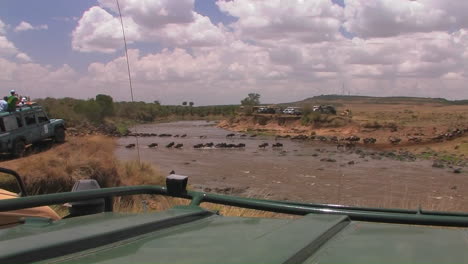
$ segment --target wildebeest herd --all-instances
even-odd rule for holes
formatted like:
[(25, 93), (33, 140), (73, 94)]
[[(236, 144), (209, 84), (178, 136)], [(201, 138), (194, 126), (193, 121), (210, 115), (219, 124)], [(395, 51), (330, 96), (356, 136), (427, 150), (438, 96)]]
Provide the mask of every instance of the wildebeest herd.
[[(303, 135), (291, 136), (288, 135), (284, 136), (275, 136), (275, 143), (272, 143), (264, 142), (258, 145), (258, 149), (266, 149), (271, 146), (272, 149), (280, 149), (284, 146), (283, 143), (277, 142), (280, 139), (303, 140), (317, 140), (319, 141), (336, 143), (338, 149), (347, 150), (355, 147), (355, 143), (360, 141), (360, 138), (356, 136), (352, 136), (345, 138), (339, 139), (335, 136), (328, 137), (322, 136), (311, 136)], [(246, 143), (236, 143), (238, 144), (224, 142), (220, 143), (208, 142), (210, 143), (199, 143), (192, 146), (195, 149), (242, 149), (246, 147)], [(130, 135), (147, 137), (151, 136), (156, 137), (164, 137), (183, 138), (187, 137), (187, 133), (182, 135), (176, 134), (174, 135), (165, 133), (161, 134), (151, 133), (134, 133)], [(250, 135), (244, 134), (235, 135), (235, 133), (226, 134), (226, 138), (232, 139), (237, 136), (240, 138), (245, 138), (247, 137), (254, 138), (258, 136), (255, 134)], [(173, 141), (165, 145), (166, 148), (171, 148), (180, 149), (184, 147), (184, 143), (177, 143)], [(373, 138), (365, 138), (363, 140), (364, 144), (374, 144), (377, 140)], [(160, 146), (155, 142), (147, 145), (148, 148), (156, 148)], [(130, 149), (136, 147), (134, 143), (124, 146)], [(201, 139), (205, 139), (208, 137), (203, 135), (197, 137)]]
[[(362, 139), (359, 137), (354, 135), (342, 138), (334, 136), (310, 135), (312, 136), (302, 135), (291, 136), (289, 135), (277, 135), (274, 140), (277, 143), (271, 144), (272, 149), (282, 148), (283, 144), (276, 141), (281, 139), (302, 140), (312, 140), (324, 142), (328, 142), (336, 144), (338, 150), (347, 150), (354, 149), (357, 143), (361, 142), (366, 145), (376, 144), (377, 139), (371, 137)], [(230, 143), (211, 143), (199, 143), (192, 146), (195, 149), (241, 149), (246, 147), (246, 143), (240, 143), (236, 144)], [(462, 129), (455, 129), (428, 139), (430, 141), (437, 141), (450, 140), (463, 135), (468, 132), (468, 128)], [(165, 138), (169, 137), (178, 138), (186, 138), (188, 134), (171, 134), (165, 133), (161, 134), (151, 133), (131, 133), (127, 136), (152, 137), (160, 137)], [(232, 139), (236, 137), (241, 138), (253, 138), (257, 137), (256, 133), (251, 135), (243, 134), (228, 133), (225, 138)], [(402, 139), (395, 136), (391, 136), (387, 138), (387, 142), (393, 145), (397, 145), (401, 143)], [(421, 137), (408, 136), (407, 142), (412, 143), (420, 143), (424, 141)], [(164, 147), (168, 148), (173, 148), (180, 149), (185, 146), (181, 143), (171, 142)], [(265, 149), (271, 145), (266, 142), (264, 142), (258, 145), (258, 149)], [(146, 146), (149, 148), (157, 148), (159, 143), (152, 143)], [(124, 146), (130, 149), (136, 147), (135, 143)], [(197, 137), (201, 139), (206, 139), (208, 136), (203, 135)]]

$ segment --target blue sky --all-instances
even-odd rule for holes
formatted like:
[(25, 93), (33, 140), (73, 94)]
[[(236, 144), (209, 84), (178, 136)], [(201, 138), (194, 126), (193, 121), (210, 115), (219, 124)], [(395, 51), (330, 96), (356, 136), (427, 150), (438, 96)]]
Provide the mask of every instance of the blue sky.
[[(0, 2), (0, 17), (4, 23), (14, 26), (18, 25), (22, 21), (26, 21), (33, 25), (48, 24), (48, 30), (23, 32), (15, 33), (11, 27), (8, 36), (11, 41), (21, 50), (25, 52), (35, 61), (56, 66), (67, 64), (82, 72), (86, 70), (89, 64), (95, 61), (108, 61), (115, 57), (115, 54), (90, 53), (83, 53), (71, 50), (71, 33), (74, 29), (83, 13), (91, 7), (97, 5), (97, 1), (93, 0), (66, 1), (62, 0), (43, 0), (39, 1), (23, 0), (5, 0)], [(194, 7), (195, 11), (210, 18), (213, 23), (217, 23), (230, 24), (237, 19), (221, 12), (215, 3), (215, 0), (197, 0)], [(161, 46), (156, 43), (139, 43), (137, 44), (130, 44), (129, 48), (138, 48), (143, 54), (161, 51)]]
[[(249, 92), (259, 92), (267, 102), (292, 101), (315, 95), (340, 92), (343, 83), (353, 94), (370, 95), (441, 97), (459, 99), (468, 98), (468, 90), (465, 85), (468, 74), (468, 19), (464, 11), (468, 9), (468, 1), (450, 0), (442, 2), (435, 0), (419, 1), (397, 0), (292, 0), (288, 1), (212, 0), (147, 0), (143, 2), (120, 0), (124, 18), (138, 99), (147, 101), (158, 100), (169, 103), (187, 100), (196, 100), (198, 104), (235, 103)], [(18, 0), (2, 0), (0, 7), (0, 83), (5, 89), (23, 87), (37, 97), (58, 96), (92, 97), (97, 92), (110, 93), (117, 98), (127, 98), (125, 83), (126, 67), (122, 64), (123, 46), (114, 0), (83, 0), (75, 1), (53, 0), (34, 1)]]
[[(10, 32), (8, 36), (16, 45), (19, 49), (25, 52), (35, 61), (56, 66), (67, 64), (82, 72), (86, 70), (89, 64), (95, 61), (109, 61), (115, 56), (111, 54), (91, 53), (82, 53), (71, 50), (71, 33), (78, 23), (77, 19), (89, 8), (98, 4), (96, 0), (84, 0), (74, 1), (52, 0), (35, 1), (25, 0), (7, 0), (5, 1), (0, 1), (0, 18), (6, 23), (13, 26), (17, 25), (22, 21), (26, 21), (33, 25), (47, 24), (50, 29), (43, 31), (32, 31), (25, 33), (18, 33)], [(214, 24), (222, 23), (228, 25), (236, 21), (236, 18), (220, 11), (216, 4), (216, 0), (196, 0), (193, 8), (196, 12), (209, 17)], [(139, 49), (144, 54), (161, 51), (161, 46), (156, 43), (139, 43), (129, 45), (130, 48), (134, 47)], [(333, 0), (334, 3), (344, 6), (344, 0)], [(341, 31), (347, 38), (352, 36), (342, 28)]]
[[(33, 25), (43, 24), (47, 24), (50, 29), (47, 30), (22, 32), (14, 33), (11, 27), (8, 33), (9, 39), (21, 50), (27, 53), (34, 61), (57, 66), (67, 63), (74, 65), (87, 65), (93, 58), (72, 51), (70, 44), (71, 40), (71, 33), (76, 26), (77, 21), (72, 20), (74, 17), (79, 18), (84, 12), (97, 2), (84, 0), (76, 1), (44, 0), (40, 1), (16, 0), (14, 1), (0, 1), (0, 18), (7, 24), (14, 26), (18, 25), (22, 21), (26, 21)], [(66, 18), (71, 21), (62, 21)], [(91, 56), (100, 56), (98, 53)]]

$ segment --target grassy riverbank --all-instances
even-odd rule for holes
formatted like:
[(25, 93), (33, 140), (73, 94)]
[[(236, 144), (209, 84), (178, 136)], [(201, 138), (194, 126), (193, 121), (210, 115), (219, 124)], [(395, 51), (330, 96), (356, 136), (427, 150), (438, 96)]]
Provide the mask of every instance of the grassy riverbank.
[[(29, 194), (35, 195), (70, 191), (75, 181), (81, 179), (96, 179), (102, 187), (128, 186), (135, 185), (165, 185), (165, 175), (159, 172), (157, 168), (147, 163), (139, 163), (135, 161), (120, 161), (114, 156), (115, 146), (115, 139), (104, 136), (87, 136), (85, 137), (70, 137), (65, 144), (56, 145), (50, 149), (40, 152), (31, 154), (23, 158), (0, 162), (0, 166), (15, 170), (22, 176)], [(147, 210), (164, 210), (177, 205), (188, 204), (188, 200), (156, 196), (143, 195), (145, 196), (133, 196), (115, 200), (115, 207), (117, 211), (128, 212), (141, 212)], [(225, 215), (259, 217), (291, 217), (284, 215), (233, 207), (210, 204), (202, 204), (206, 208), (212, 210), (218, 210)], [(66, 215), (66, 210), (58, 205), (53, 208), (62, 215)]]

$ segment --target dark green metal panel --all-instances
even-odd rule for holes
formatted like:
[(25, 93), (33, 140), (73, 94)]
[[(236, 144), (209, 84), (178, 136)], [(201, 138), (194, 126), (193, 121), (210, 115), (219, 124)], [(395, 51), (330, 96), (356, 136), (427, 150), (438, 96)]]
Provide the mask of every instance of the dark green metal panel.
[(216, 216), (155, 232), (150, 236), (144, 236), (140, 239), (136, 239), (129, 243), (122, 242), (86, 252), (63, 258), (64, 263), (156, 263), (293, 263), (304, 260), (329, 238), (323, 235), (332, 230), (328, 235), (332, 236), (349, 223), (346, 217), (322, 215), (313, 215), (294, 220), (228, 217)]
[(343, 232), (336, 236), (331, 240), (318, 252), (304, 263), (339, 263), (344, 264), (349, 263), (364, 264), (369, 263), (390, 264), (401, 263), (408, 264), (415, 263), (422, 264), (463, 263), (468, 263), (468, 244), (467, 229), (445, 228), (372, 223), (352, 222)]
[(34, 221), (30, 224), (26, 224), (11, 228), (2, 230), (0, 234), (0, 263), (24, 263), (46, 259), (72, 253), (121, 241), (163, 229), (205, 218), (214, 214), (197, 207), (190, 207), (186, 209), (178, 209), (170, 210), (159, 213), (135, 215), (126, 215), (111, 213), (104, 213), (76, 218), (65, 219), (39, 225)]
[[(105, 213), (61, 220), (54, 222), (42, 219), (32, 219), (17, 227), (0, 230), (0, 263), (29, 263), (33, 262), (80, 263), (236, 263), (431, 263), (468, 263), (467, 214), (410, 210), (364, 208), (333, 205), (299, 203), (253, 199), (189, 191), (178, 196), (192, 200), (191, 205), (178, 207), (160, 213), (132, 214)], [(138, 194), (157, 194), (168, 195), (166, 188), (158, 186), (135, 186), (27, 197), (0, 201), (0, 211), (91, 199)], [(306, 216), (296, 220), (223, 217), (196, 206), (204, 202), (211, 202), (248, 208)], [(455, 226), (458, 228), (448, 228), (443, 226)]]
[(97, 248), (67, 255), (44, 262), (65, 263), (96, 263), (103, 264), (136, 263), (140, 264), (151, 263), (195, 264), (234, 263), (338, 263), (342, 264), (389, 263), (436, 263), (441, 264), (468, 263), (467, 229), (461, 228), (454, 229), (425, 226), (367, 223), (369, 222), (349, 222), (346, 217), (327, 215), (310, 215), (294, 220), (228, 217), (214, 216), (157, 231)]

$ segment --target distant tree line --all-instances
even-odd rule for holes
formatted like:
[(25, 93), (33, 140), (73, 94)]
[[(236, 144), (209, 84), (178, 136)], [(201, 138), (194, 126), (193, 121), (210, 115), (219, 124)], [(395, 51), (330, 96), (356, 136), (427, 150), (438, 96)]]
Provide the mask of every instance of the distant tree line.
[(83, 123), (101, 124), (107, 120), (128, 121), (139, 123), (152, 122), (167, 118), (182, 119), (186, 117), (195, 118), (205, 118), (215, 116), (233, 116), (239, 107), (235, 105), (194, 106), (194, 102), (183, 102), (182, 105), (161, 105), (157, 100), (151, 103), (143, 102), (114, 102), (113, 98), (109, 95), (99, 94), (94, 98), (85, 100), (70, 98), (60, 98), (62, 99), (51, 98), (39, 99), (35, 101), (43, 107), (51, 118), (60, 118), (65, 120), (71, 126), (79, 125)]

